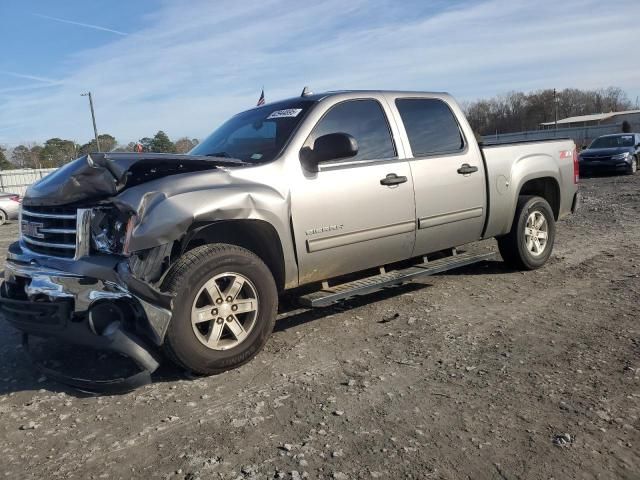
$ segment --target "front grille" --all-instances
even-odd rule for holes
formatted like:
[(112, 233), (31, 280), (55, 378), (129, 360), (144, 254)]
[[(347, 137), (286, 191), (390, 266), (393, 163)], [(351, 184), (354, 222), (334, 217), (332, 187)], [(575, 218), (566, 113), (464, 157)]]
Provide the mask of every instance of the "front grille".
[(57, 257), (72, 258), (76, 257), (76, 249), (77, 221), (78, 213), (75, 208), (65, 207), (39, 207), (29, 206), (23, 208), (21, 212), (21, 236), (25, 247), (34, 252), (44, 255)]

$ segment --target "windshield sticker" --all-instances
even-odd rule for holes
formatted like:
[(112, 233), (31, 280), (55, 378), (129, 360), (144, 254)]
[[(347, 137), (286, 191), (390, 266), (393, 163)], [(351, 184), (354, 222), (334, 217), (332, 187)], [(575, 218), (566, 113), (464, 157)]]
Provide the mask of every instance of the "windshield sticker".
[(271, 113), (267, 118), (268, 119), (286, 118), (297, 117), (298, 115), (302, 110), (302, 109), (297, 108), (299, 109), (290, 109), (278, 110)]
[(260, 160), (263, 156), (262, 154), (258, 153), (253, 153), (250, 158), (254, 160)]

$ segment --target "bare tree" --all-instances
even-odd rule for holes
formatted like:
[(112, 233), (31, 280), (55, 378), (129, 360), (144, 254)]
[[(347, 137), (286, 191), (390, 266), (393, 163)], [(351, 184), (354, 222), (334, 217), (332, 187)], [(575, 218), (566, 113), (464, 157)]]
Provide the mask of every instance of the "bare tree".
[(487, 135), (537, 129), (541, 123), (554, 121), (556, 105), (554, 101), (557, 97), (557, 106), (559, 118), (614, 111), (621, 111), (633, 108), (626, 93), (618, 87), (609, 87), (605, 89), (593, 90), (565, 89), (557, 92), (555, 98), (553, 89), (539, 90), (527, 93), (519, 92), (512, 92), (489, 99), (484, 99), (464, 104), (464, 109), (473, 129), (480, 134)]

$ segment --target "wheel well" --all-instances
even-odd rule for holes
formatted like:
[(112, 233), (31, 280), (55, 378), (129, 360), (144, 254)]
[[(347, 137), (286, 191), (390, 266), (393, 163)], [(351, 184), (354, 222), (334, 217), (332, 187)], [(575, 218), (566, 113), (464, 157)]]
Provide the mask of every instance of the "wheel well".
[(225, 243), (239, 246), (251, 251), (264, 261), (274, 276), (278, 290), (283, 290), (285, 281), (284, 258), (281, 242), (278, 234), (273, 226), (267, 222), (260, 220), (228, 220), (197, 226), (193, 229), (191, 234), (186, 239), (186, 244), (183, 248), (183, 253), (201, 245), (213, 243)]
[(535, 195), (544, 198), (550, 205), (554, 214), (554, 218), (557, 220), (559, 215), (560, 205), (560, 191), (558, 183), (554, 178), (547, 177), (529, 180), (525, 183), (520, 190), (519, 195)]

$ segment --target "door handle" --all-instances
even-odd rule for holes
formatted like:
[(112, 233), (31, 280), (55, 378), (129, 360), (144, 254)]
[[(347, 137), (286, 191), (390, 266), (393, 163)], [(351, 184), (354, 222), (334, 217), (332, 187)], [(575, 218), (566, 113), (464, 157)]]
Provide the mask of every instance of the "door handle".
[(478, 167), (474, 166), (470, 166), (469, 164), (465, 163), (457, 170), (457, 173), (464, 175), (467, 175), (478, 171)]
[(407, 177), (405, 176), (399, 176), (394, 173), (391, 173), (386, 175), (386, 177), (380, 180), (380, 184), (382, 185), (389, 186), (395, 185), (407, 182)]

